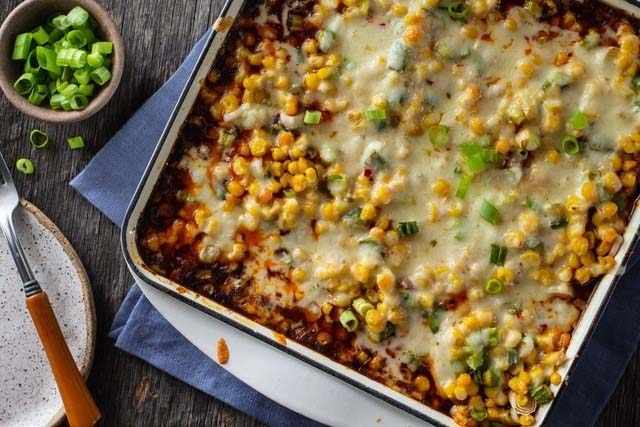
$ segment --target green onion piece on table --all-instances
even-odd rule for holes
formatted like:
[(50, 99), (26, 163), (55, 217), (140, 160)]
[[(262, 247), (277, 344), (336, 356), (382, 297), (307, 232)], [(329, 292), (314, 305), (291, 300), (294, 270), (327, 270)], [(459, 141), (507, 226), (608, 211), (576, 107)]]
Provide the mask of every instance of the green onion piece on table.
[(503, 266), (505, 262), (507, 254), (507, 249), (506, 247), (494, 244), (491, 244), (490, 249), (490, 263), (499, 266)]
[(37, 129), (32, 129), (29, 135), (29, 141), (35, 148), (40, 149), (44, 148), (48, 145), (49, 141), (49, 137), (47, 133)]
[(304, 112), (303, 122), (306, 124), (319, 124), (321, 120), (321, 112), (318, 111), (308, 110)]
[(465, 198), (468, 191), (468, 189), (471, 183), (471, 179), (468, 175), (463, 175), (461, 178), (455, 191), (455, 197), (460, 198), (458, 199), (463, 199)]
[(569, 135), (565, 135), (561, 141), (562, 151), (569, 155), (573, 155), (577, 154), (581, 151), (581, 147), (579, 142), (575, 136)]
[(497, 223), (499, 216), (499, 212), (497, 208), (492, 204), (488, 201), (484, 200), (481, 206), (480, 211), (480, 216), (484, 219), (490, 223), (494, 225)]
[(432, 125), (427, 129), (427, 133), (430, 141), (434, 146), (441, 146), (446, 143), (448, 136), (449, 132), (449, 128), (444, 125)]
[(30, 52), (31, 48), (31, 43), (34, 36), (30, 33), (24, 33), (17, 36), (14, 45), (12, 56), (12, 60), (26, 60)]
[(486, 281), (484, 287), (484, 291), (488, 294), (494, 295), (499, 294), (503, 291), (503, 284), (499, 279), (493, 278)]
[(460, 20), (464, 19), (467, 15), (469, 11), (469, 6), (464, 2), (458, 1), (454, 1), (448, 5), (447, 9), (450, 17), (456, 20)]
[(374, 309), (374, 307), (372, 303), (363, 298), (358, 298), (353, 301), (352, 305), (358, 314), (364, 318), (365, 317), (367, 312), (373, 309)]
[(85, 146), (85, 142), (81, 136), (77, 136), (67, 139), (67, 141), (69, 146), (71, 150), (83, 148)]
[(34, 166), (31, 160), (25, 158), (21, 158), (17, 160), (16, 165), (16, 169), (21, 172), (27, 174), (33, 174), (35, 170)]
[(409, 221), (407, 222), (400, 222), (396, 229), (399, 237), (406, 237), (418, 233), (419, 229), (418, 225), (416, 221)]
[(352, 310), (348, 309), (341, 313), (339, 320), (343, 327), (349, 332), (354, 332), (358, 327), (359, 322)]

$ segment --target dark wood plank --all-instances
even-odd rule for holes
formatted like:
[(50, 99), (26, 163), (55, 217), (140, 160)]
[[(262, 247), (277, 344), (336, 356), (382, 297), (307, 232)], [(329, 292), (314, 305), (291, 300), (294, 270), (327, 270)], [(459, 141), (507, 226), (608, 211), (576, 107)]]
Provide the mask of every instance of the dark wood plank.
[[(114, 98), (103, 111), (82, 123), (64, 126), (48, 125), (27, 117), (16, 111), (3, 97), (0, 103), (0, 148), (11, 165), (20, 157), (31, 157), (38, 171), (32, 176), (16, 174), (15, 178), (21, 194), (41, 208), (61, 229), (72, 243), (86, 266), (93, 286), (98, 323), (97, 343), (94, 363), (88, 383), (104, 415), (103, 426), (149, 425), (230, 426), (254, 427), (260, 424), (246, 415), (190, 387), (143, 362), (116, 349), (107, 334), (115, 314), (132, 282), (120, 253), (118, 229), (72, 189), (67, 183), (86, 166), (93, 156), (131, 115), (175, 70), (195, 42), (212, 24), (222, 5), (222, 0), (102, 0), (103, 4), (114, 17), (121, 31), (126, 47), (126, 67), (121, 85)], [(624, 427), (640, 424), (640, 356), (636, 354), (598, 423), (600, 427)], [(27, 141), (28, 131), (34, 128), (44, 129), (56, 142), (44, 151), (32, 149)], [(87, 149), (72, 152), (66, 145), (66, 137), (82, 135), (88, 143)], [(5, 17), (20, 0), (5, 0), (0, 3), (0, 18)]]

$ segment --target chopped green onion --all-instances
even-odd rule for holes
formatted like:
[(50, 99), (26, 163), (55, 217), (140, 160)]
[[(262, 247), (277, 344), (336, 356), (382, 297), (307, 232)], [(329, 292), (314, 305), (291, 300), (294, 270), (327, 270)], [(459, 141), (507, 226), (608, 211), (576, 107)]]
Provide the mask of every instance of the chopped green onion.
[(69, 100), (71, 104), (71, 109), (74, 110), (82, 110), (87, 107), (89, 101), (87, 97), (78, 93), (74, 95), (69, 99)]
[(63, 87), (61, 86), (58, 91), (62, 95), (68, 98), (70, 98), (76, 94), (78, 90), (78, 86), (75, 84), (65, 84)]
[(507, 357), (508, 365), (511, 366), (515, 365), (518, 363), (519, 359), (518, 351), (514, 349), (510, 349), (507, 353)]
[(325, 29), (320, 32), (318, 39), (318, 48), (323, 52), (328, 52), (335, 42), (335, 32)]
[(386, 118), (386, 113), (385, 109), (371, 109), (373, 110), (368, 110), (364, 112), (364, 113), (366, 120), (371, 121), (376, 121), (385, 120)]
[(400, 222), (396, 229), (399, 237), (406, 237), (418, 233), (419, 229), (418, 225), (416, 221), (409, 221), (407, 222)]
[(30, 52), (31, 48), (31, 43), (34, 36), (30, 33), (24, 33), (17, 36), (15, 41), (13, 50), (12, 55), (12, 60), (26, 60)]
[(570, 117), (569, 122), (575, 130), (582, 130), (586, 127), (588, 123), (588, 119), (587, 118), (581, 111), (578, 110)]
[(441, 146), (446, 143), (448, 136), (449, 132), (449, 128), (444, 125), (432, 125), (427, 129), (427, 133), (430, 141), (434, 146)]
[(34, 74), (30, 73), (25, 73), (19, 77), (17, 81), (14, 84), (14, 88), (19, 94), (24, 95), (29, 94), (37, 83), (37, 80)]
[(491, 368), (484, 372), (482, 376), (482, 381), (484, 385), (489, 387), (493, 387), (497, 386), (500, 382), (502, 375), (501, 371), (496, 368)]
[(38, 106), (42, 104), (42, 103), (46, 98), (46, 94), (39, 93), (35, 87), (34, 87), (29, 95), (28, 99), (27, 99), (30, 104)]
[(303, 122), (306, 124), (319, 124), (321, 121), (321, 116), (322, 116), (321, 112), (317, 111), (308, 110), (304, 112)]
[(581, 44), (582, 47), (588, 50), (595, 48), (600, 42), (601, 39), (600, 35), (596, 32), (589, 32), (591, 33), (587, 34)]
[(471, 407), (470, 414), (473, 420), (480, 422), (484, 421), (487, 417), (488, 416), (487, 409), (484, 407)]
[(109, 55), (112, 53), (113, 49), (113, 43), (111, 42), (95, 42), (97, 43), (93, 43), (91, 49), (91, 53), (97, 53), (103, 55)]
[(36, 54), (36, 58), (39, 65), (42, 69), (49, 71), (57, 75), (61, 74), (60, 68), (56, 62), (56, 55), (55, 51), (42, 46), (37, 46), (35, 50)]
[(101, 54), (97, 53), (92, 53), (87, 55), (87, 64), (91, 67), (95, 68), (103, 65), (105, 60), (103, 56)]
[(424, 312), (423, 317), (426, 318), (427, 324), (432, 333), (436, 333), (439, 331), (441, 322), (442, 321), (441, 317), (443, 310), (436, 308), (437, 309), (426, 311)]
[(49, 137), (47, 133), (37, 129), (33, 129), (29, 135), (29, 140), (32, 145), (36, 148), (40, 149), (44, 148), (48, 145), (49, 141)]
[(567, 226), (568, 226), (569, 222), (567, 218), (558, 218), (560, 219), (555, 219), (551, 221), (550, 225), (551, 229), (556, 229), (563, 228)]
[[(296, 193), (294, 190), (290, 189), (287, 189), (283, 190), (283, 195), (284, 193), (285, 197), (290, 198), (296, 197)], [(223, 199), (224, 201), (224, 198)]]
[(76, 68), (81, 68), (85, 66), (87, 62), (87, 54), (85, 51), (70, 47), (72, 48), (64, 48), (59, 51), (57, 55), (56, 60), (57, 65), (62, 66)]
[(55, 110), (62, 109), (62, 102), (67, 99), (62, 95), (58, 94), (53, 94), (50, 99), (49, 103), (50, 103), (51, 108)]
[(372, 303), (367, 300), (363, 298), (356, 298), (352, 303), (353, 308), (355, 309), (358, 314), (364, 318), (365, 318), (367, 312), (373, 309), (374, 309), (374, 307)]
[(289, 92), (292, 94), (297, 94), (301, 91), (302, 87), (303, 86), (299, 83), (292, 83), (289, 88)]
[(79, 30), (73, 30), (66, 34), (65, 38), (69, 43), (71, 47), (77, 48), (81, 48), (85, 46), (88, 42), (87, 36), (83, 31)]
[(459, 1), (454, 1), (448, 5), (447, 9), (450, 17), (456, 20), (461, 20), (465, 18), (469, 11), (469, 6), (465, 2)]
[(472, 173), (476, 173), (481, 172), (485, 170), (485, 162), (483, 153), (483, 149), (477, 144), (473, 142), (461, 144), (461, 150), (467, 166), (468, 170)]
[(227, 148), (231, 147), (236, 138), (236, 135), (232, 133), (224, 131), (221, 131), (218, 138), (218, 142), (222, 147)]
[(92, 84), (81, 84), (78, 88), (78, 93), (79, 95), (83, 95), (87, 97), (92, 96), (94, 93), (94, 85)]
[(490, 249), (490, 263), (499, 266), (503, 266), (505, 262), (507, 254), (507, 247), (502, 246), (494, 244), (491, 244)]
[(556, 86), (560, 88), (562, 88), (568, 85), (573, 82), (573, 78), (570, 75), (563, 71), (556, 71), (551, 77), (550, 79), (552, 83)]
[(354, 332), (358, 327), (359, 322), (352, 310), (348, 309), (342, 312), (339, 318), (339, 320), (343, 327), (349, 332)]
[(349, 225), (353, 228), (359, 229), (363, 229), (365, 224), (363, 220), (360, 218), (362, 210), (361, 206), (352, 210), (343, 216), (343, 220)]
[(536, 210), (540, 207), (539, 206), (536, 200), (529, 196), (526, 196), (524, 203), (524, 205), (528, 208), (532, 210)]
[(33, 174), (35, 170), (33, 163), (31, 160), (25, 158), (21, 158), (17, 160), (16, 165), (16, 169), (21, 172), (25, 174)]
[(59, 15), (59, 16), (54, 17), (52, 21), (53, 26), (57, 29), (63, 31), (67, 29), (71, 26), (71, 24), (68, 19), (67, 16), (63, 15)]
[(456, 189), (455, 193), (455, 197), (462, 199), (464, 199), (465, 198), (468, 191), (468, 189), (472, 181), (470, 177), (466, 175), (463, 175), (460, 180)]
[(79, 6), (76, 6), (68, 12), (66, 16), (67, 22), (75, 28), (77, 28), (86, 24), (89, 18), (89, 13), (83, 8)]
[(577, 154), (581, 151), (581, 147), (579, 142), (575, 136), (569, 135), (565, 135), (561, 142), (562, 149), (566, 154), (573, 155)]
[(495, 225), (498, 221), (499, 213), (498, 209), (492, 204), (486, 200), (484, 200), (480, 208), (480, 216), (491, 224)]
[(483, 352), (476, 352), (467, 357), (466, 362), (467, 366), (473, 370), (477, 370), (478, 369), (482, 366), (484, 365), (484, 356)]
[(334, 174), (332, 175), (328, 175), (327, 177), (327, 181), (332, 184), (343, 184), (347, 182), (347, 178), (345, 174)]
[(67, 139), (67, 140), (69, 147), (73, 150), (82, 148), (85, 146), (85, 142), (81, 136), (78, 136)]
[(531, 388), (530, 393), (531, 397), (539, 404), (545, 404), (553, 399), (553, 394), (549, 387), (544, 384), (542, 384)]
[(483, 161), (487, 162), (488, 163), (497, 163), (498, 161), (498, 153), (496, 149), (490, 148), (483, 148), (481, 153)]
[(31, 32), (31, 33), (33, 41), (35, 41), (37, 45), (42, 45), (50, 41), (50, 37), (46, 30), (41, 26), (40, 26), (36, 28)]
[(623, 210), (626, 209), (627, 205), (627, 200), (623, 194), (622, 193), (618, 193), (613, 197), (612, 201), (615, 203), (619, 210)]
[(500, 280), (496, 278), (493, 278), (486, 281), (484, 287), (484, 291), (488, 294), (494, 295), (499, 294), (503, 291), (503, 284)]
[(387, 322), (383, 331), (381, 332), (379, 337), (381, 341), (383, 341), (389, 338), (394, 335), (396, 330), (395, 325), (390, 322)]
[(551, 81), (547, 80), (541, 85), (541, 89), (544, 91), (545, 91), (551, 87), (552, 85)]
[(37, 59), (37, 54), (35, 50), (32, 50), (27, 58), (25, 62), (24, 69), (25, 73), (30, 73), (35, 75), (38, 74), (41, 69)]
[(91, 81), (90, 72), (90, 68), (81, 68), (83, 69), (78, 69), (74, 71), (73, 76), (77, 82), (81, 85), (83, 85), (87, 84)]

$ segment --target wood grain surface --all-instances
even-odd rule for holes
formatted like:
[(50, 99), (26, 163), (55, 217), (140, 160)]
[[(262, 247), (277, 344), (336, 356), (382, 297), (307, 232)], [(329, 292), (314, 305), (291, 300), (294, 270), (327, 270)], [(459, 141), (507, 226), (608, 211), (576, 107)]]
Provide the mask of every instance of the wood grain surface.
[[(107, 334), (113, 319), (133, 280), (127, 271), (120, 249), (118, 228), (73, 190), (68, 184), (149, 96), (161, 86), (176, 69), (199, 37), (212, 25), (222, 6), (222, 0), (100, 0), (114, 18), (124, 39), (126, 60), (123, 78), (119, 89), (107, 107), (93, 117), (81, 123), (61, 126), (48, 125), (25, 116), (10, 105), (3, 96), (0, 102), (0, 148), (15, 175), (15, 180), (21, 194), (40, 208), (56, 223), (73, 245), (84, 263), (92, 283), (98, 324), (95, 358), (88, 384), (103, 414), (102, 426), (231, 426), (254, 427), (263, 425), (248, 416), (188, 386), (132, 356), (116, 349)], [(636, 353), (597, 425), (611, 427), (640, 426), (640, 356)], [(32, 149), (28, 141), (28, 132), (35, 128), (46, 130), (54, 142), (45, 150)], [(29, 157), (35, 162), (36, 174), (28, 176), (15, 172), (14, 164), (19, 157)], [(85, 149), (72, 151), (67, 147), (66, 138), (82, 134), (88, 145)], [(17, 0), (0, 0), (0, 20), (4, 18), (21, 1)]]

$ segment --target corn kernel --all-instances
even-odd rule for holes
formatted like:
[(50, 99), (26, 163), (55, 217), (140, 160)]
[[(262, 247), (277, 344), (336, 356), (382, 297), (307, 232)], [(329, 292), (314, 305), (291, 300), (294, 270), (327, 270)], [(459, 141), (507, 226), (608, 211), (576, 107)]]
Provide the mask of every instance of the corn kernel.
[(298, 114), (298, 100), (296, 96), (292, 94), (288, 95), (285, 101), (285, 110), (284, 108), (285, 113), (289, 116), (294, 116)]
[(419, 375), (414, 379), (413, 383), (416, 388), (419, 392), (426, 393), (424, 392), (430, 391), (429, 390), (431, 386), (429, 379), (425, 376), (423, 375)]
[(299, 268), (294, 268), (291, 274), (292, 279), (297, 282), (301, 282), (305, 280), (307, 278), (307, 274), (304, 270)]
[(320, 83), (320, 79), (316, 73), (307, 73), (305, 76), (305, 83), (308, 89), (312, 90), (316, 90), (318, 87)]
[(376, 277), (376, 283), (381, 291), (387, 293), (393, 289), (395, 278), (393, 274), (389, 269), (385, 269), (380, 273)]
[(232, 195), (235, 197), (239, 197), (243, 195), (245, 191), (241, 184), (236, 181), (230, 181), (227, 185), (227, 191)]
[(583, 237), (579, 237), (577, 238), (573, 238), (570, 242), (570, 248), (576, 255), (581, 256), (585, 255), (589, 249), (589, 242), (587, 238)]
[(234, 160), (232, 164), (232, 169), (235, 174), (240, 176), (244, 176), (248, 173), (249, 167), (248, 169), (248, 164), (244, 157), (239, 156), (234, 159)]
[(625, 171), (620, 177), (620, 179), (622, 183), (625, 187), (634, 187), (636, 183), (636, 176), (635, 172), (631, 171)]
[(360, 213), (360, 219), (363, 221), (370, 221), (374, 219), (375, 219), (376, 213), (376, 209), (374, 205), (370, 203), (365, 203), (362, 207), (362, 209)]
[(560, 374), (557, 372), (553, 372), (550, 376), (549, 380), (552, 385), (558, 385), (562, 382), (562, 378)]
[(267, 151), (267, 143), (264, 139), (260, 138), (255, 138), (257, 139), (252, 139), (249, 144), (250, 151), (253, 156), (257, 157), (261, 157), (265, 155)]
[(448, 194), (450, 190), (450, 186), (448, 182), (446, 180), (442, 179), (437, 179), (432, 185), (432, 190), (435, 194), (440, 196), (443, 197), (447, 195)]

